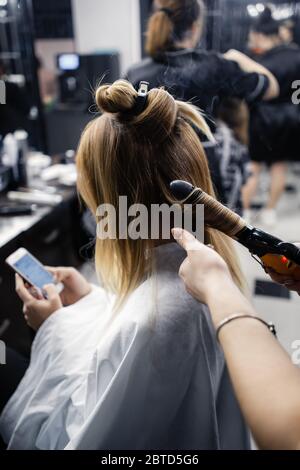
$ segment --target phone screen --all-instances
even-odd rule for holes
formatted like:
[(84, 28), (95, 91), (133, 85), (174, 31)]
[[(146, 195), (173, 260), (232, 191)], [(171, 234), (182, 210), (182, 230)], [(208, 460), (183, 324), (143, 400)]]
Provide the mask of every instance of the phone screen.
[(39, 264), (35, 258), (29, 254), (25, 254), (24, 256), (14, 263), (15, 267), (19, 272), (29, 283), (38, 288), (42, 289), (44, 285), (48, 284), (53, 283), (53, 276), (48, 272), (46, 270), (41, 264)]

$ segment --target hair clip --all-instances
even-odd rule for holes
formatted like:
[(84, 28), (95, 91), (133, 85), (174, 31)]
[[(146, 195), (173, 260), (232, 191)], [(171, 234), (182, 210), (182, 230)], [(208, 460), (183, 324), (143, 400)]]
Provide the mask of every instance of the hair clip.
[(131, 111), (130, 114), (137, 115), (143, 112), (146, 106), (149, 88), (149, 83), (145, 81), (141, 81), (139, 85), (138, 94), (135, 105)]

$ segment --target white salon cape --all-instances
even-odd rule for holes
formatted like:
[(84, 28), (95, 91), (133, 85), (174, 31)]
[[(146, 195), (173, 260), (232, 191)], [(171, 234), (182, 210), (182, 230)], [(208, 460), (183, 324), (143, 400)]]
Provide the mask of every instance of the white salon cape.
[(193, 299), (187, 292), (178, 274), (178, 269), (185, 256), (184, 252), (175, 242), (156, 248), (157, 272), (134, 291), (117, 314), (112, 314), (112, 303), (102, 288), (95, 287), (90, 294), (73, 305), (59, 310), (47, 319), (39, 329), (33, 343), (30, 364), (24, 377), (3, 411), (0, 422), (0, 432), (9, 449), (145, 449), (183, 450), (188, 449), (249, 449), (248, 434), (235, 399), (221, 351), (217, 343), (207, 308)]

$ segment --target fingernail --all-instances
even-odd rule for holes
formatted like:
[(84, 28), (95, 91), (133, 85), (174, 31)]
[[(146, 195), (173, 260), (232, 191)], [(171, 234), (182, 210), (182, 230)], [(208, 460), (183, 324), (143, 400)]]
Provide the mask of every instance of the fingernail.
[(182, 238), (182, 229), (178, 228), (173, 228), (172, 231), (173, 236), (175, 239), (179, 239)]

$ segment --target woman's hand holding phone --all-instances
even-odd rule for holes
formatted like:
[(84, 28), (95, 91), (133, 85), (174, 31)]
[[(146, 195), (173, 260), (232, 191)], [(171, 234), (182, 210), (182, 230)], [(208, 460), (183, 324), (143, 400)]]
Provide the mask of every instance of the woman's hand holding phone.
[(72, 305), (82, 298), (89, 294), (91, 292), (92, 288), (91, 284), (87, 282), (85, 278), (75, 269), (70, 267), (46, 267), (47, 270), (53, 275), (56, 282), (64, 284), (64, 288), (60, 294), (61, 301), (64, 306)]
[(54, 284), (47, 285), (43, 288), (47, 295), (47, 299), (46, 299), (36, 291), (34, 295), (31, 293), (25, 285), (23, 279), (17, 274), (15, 275), (16, 283), (16, 291), (23, 303), (23, 311), (25, 320), (30, 327), (36, 331), (48, 317), (63, 306), (61, 299), (56, 289)]
[(91, 292), (92, 287), (80, 273), (76, 269), (67, 267), (48, 267), (46, 268), (54, 277), (55, 282), (64, 284), (64, 288), (59, 295), (54, 284), (45, 285), (43, 289), (47, 296), (46, 300), (39, 291), (31, 287), (16, 273), (16, 291), (18, 295), (23, 302), (23, 311), (25, 319), (29, 326), (36, 331), (46, 319), (57, 310), (65, 306), (71, 305), (87, 295)]

